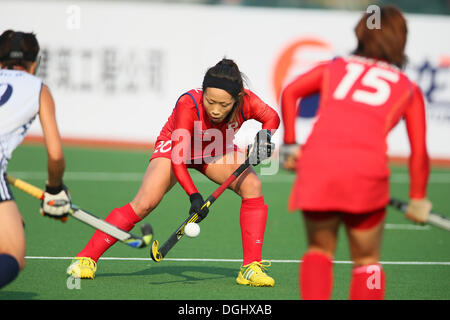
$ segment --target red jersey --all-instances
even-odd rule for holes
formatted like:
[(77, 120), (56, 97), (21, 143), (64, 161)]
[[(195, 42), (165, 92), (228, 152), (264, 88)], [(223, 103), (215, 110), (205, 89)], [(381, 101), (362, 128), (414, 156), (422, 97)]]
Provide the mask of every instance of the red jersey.
[(171, 115), (161, 131), (158, 140), (162, 141), (167, 140), (172, 140), (172, 149), (171, 154), (173, 171), (178, 181), (185, 191), (190, 195), (193, 193), (198, 192), (187, 170), (189, 164), (201, 164), (207, 159), (224, 154), (229, 151), (235, 149), (233, 141), (236, 133), (246, 120), (254, 119), (262, 123), (262, 129), (269, 129), (274, 131), (279, 127), (280, 119), (276, 111), (266, 104), (255, 94), (249, 90), (245, 90), (243, 105), (236, 118), (216, 124), (211, 122), (204, 108), (202, 99), (203, 93), (201, 89), (195, 89), (187, 92), (179, 98)]
[(397, 68), (384, 62), (353, 56), (343, 58), (337, 58), (330, 62), (320, 64), (308, 72), (298, 77), (284, 89), (282, 96), (282, 115), (285, 127), (284, 143), (295, 143), (295, 125), (298, 98), (304, 97), (314, 93), (320, 93), (320, 104), (313, 129), (304, 146), (297, 167), (297, 176), (290, 198), (290, 210), (297, 209), (321, 211), (331, 210), (361, 213), (381, 208), (387, 205), (389, 198), (389, 171), (387, 159), (387, 135), (401, 118), (405, 119), (411, 148), (410, 165), (410, 198), (422, 198), (426, 196), (426, 188), (429, 172), (429, 160), (426, 147), (426, 129), (424, 99), (419, 87)]

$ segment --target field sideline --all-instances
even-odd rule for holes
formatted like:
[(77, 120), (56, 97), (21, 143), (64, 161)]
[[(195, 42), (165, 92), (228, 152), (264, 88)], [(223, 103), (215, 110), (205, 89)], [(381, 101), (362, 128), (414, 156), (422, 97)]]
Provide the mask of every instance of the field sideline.
[[(63, 223), (39, 216), (39, 201), (11, 187), (26, 223), (27, 245), (27, 266), (14, 282), (0, 291), (0, 300), (189, 300), (298, 300), (298, 265), (306, 246), (302, 220), (297, 212), (292, 214), (287, 211), (287, 201), (294, 176), (282, 170), (274, 176), (262, 176), (264, 196), (269, 207), (269, 215), (263, 249), (263, 258), (273, 262), (269, 271), (276, 281), (275, 288), (250, 288), (236, 285), (235, 281), (242, 259), (239, 222), (240, 199), (229, 190), (213, 205), (207, 219), (201, 223), (201, 235), (194, 239), (182, 239), (163, 262), (155, 263), (151, 260), (147, 249), (133, 249), (119, 243), (112, 247), (100, 260), (96, 280), (82, 280), (78, 287), (69, 282), (65, 271), (71, 259), (86, 243), (94, 230), (73, 219)], [(386, 300), (450, 300), (450, 233), (433, 227), (413, 224), (390, 207), (387, 218), (381, 260), (387, 279)], [(94, 149), (90, 148), (66, 147), (66, 169), (65, 182), (70, 189), (73, 203), (103, 219), (114, 208), (127, 203), (134, 197), (152, 152)], [(153, 224), (156, 239), (163, 243), (187, 215), (189, 200), (180, 186), (175, 186), (164, 198), (159, 207), (142, 221)], [(7, 172), (42, 187), (46, 178), (46, 151), (41, 145), (22, 145), (15, 152)], [(351, 268), (345, 233), (342, 228), (335, 258), (333, 300), (347, 300)], [(436, 211), (450, 215), (450, 169), (433, 167), (428, 191)], [(392, 166), (391, 195), (407, 200), (408, 190), (408, 172), (405, 166)], [(214, 183), (194, 172), (194, 181), (202, 194), (207, 197), (216, 187)]]

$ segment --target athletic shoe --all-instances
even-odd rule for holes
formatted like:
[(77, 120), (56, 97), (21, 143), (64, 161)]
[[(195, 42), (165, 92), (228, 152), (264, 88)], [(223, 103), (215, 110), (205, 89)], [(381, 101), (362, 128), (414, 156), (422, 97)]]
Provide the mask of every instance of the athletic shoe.
[(274, 279), (265, 273), (266, 269), (271, 266), (271, 262), (267, 261), (263, 261), (259, 262), (255, 261), (245, 266), (242, 266), (236, 280), (238, 284), (254, 286), (259, 287), (261, 286), (266, 287), (273, 287), (275, 283)]
[(75, 278), (88, 279), (94, 279), (96, 270), (97, 270), (97, 264), (95, 261), (88, 257), (76, 257), (72, 262), (70, 266), (67, 269), (67, 274)]

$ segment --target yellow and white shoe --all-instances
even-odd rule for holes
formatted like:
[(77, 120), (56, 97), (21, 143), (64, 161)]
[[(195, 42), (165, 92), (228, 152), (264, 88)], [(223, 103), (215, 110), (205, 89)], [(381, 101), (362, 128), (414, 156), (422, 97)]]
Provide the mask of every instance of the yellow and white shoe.
[(263, 261), (259, 262), (255, 261), (247, 265), (241, 267), (240, 271), (236, 280), (237, 283), (243, 285), (247, 285), (259, 287), (273, 287), (275, 283), (274, 279), (266, 274), (266, 270), (271, 266), (271, 262), (267, 261)]
[(76, 257), (72, 262), (68, 268), (67, 269), (67, 274), (75, 278), (88, 279), (94, 279), (96, 270), (97, 270), (97, 264), (95, 261), (88, 257)]

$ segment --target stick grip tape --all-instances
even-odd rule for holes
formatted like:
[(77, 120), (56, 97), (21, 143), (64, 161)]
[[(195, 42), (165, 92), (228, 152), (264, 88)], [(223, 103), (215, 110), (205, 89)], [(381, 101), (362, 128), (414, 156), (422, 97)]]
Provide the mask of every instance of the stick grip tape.
[(7, 178), (8, 182), (17, 188), (25, 192), (38, 199), (42, 200), (44, 196), (44, 192), (43, 190), (28, 183), (22, 180), (16, 178), (9, 175), (7, 175)]

